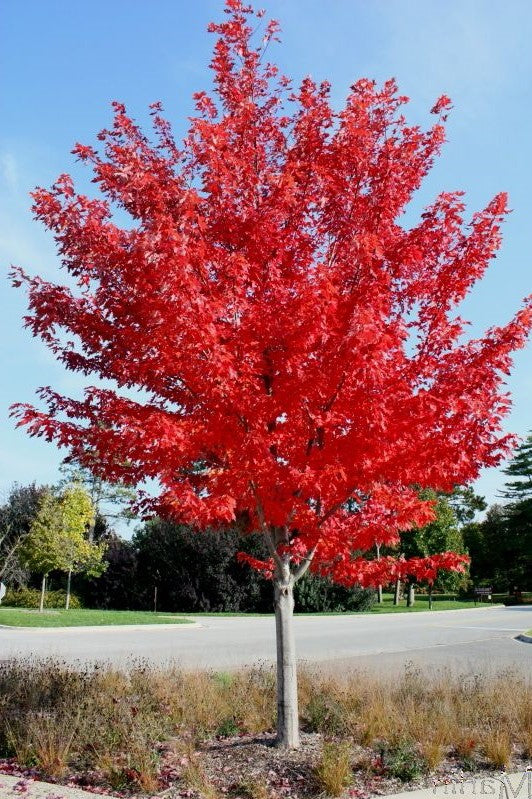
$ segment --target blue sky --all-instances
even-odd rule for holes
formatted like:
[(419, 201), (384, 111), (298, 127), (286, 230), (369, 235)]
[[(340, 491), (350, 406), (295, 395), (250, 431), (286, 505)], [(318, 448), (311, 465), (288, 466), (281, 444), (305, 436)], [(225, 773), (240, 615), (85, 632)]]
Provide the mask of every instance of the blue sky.
[[(22, 329), (24, 295), (10, 288), (5, 275), (11, 262), (47, 277), (61, 279), (52, 239), (30, 217), (28, 192), (36, 185), (48, 186), (62, 172), (69, 171), (86, 187), (87, 176), (68, 153), (75, 142), (92, 143), (98, 130), (110, 123), (110, 100), (122, 100), (139, 121), (147, 120), (147, 104), (161, 99), (177, 133), (184, 132), (193, 92), (209, 86), (208, 62), (214, 38), (205, 31), (208, 22), (221, 16), (222, 0), (91, 0), (91, 4), (54, 0), (4, 0), (0, 48), (1, 91), (0, 106), (0, 253), (3, 275), (0, 285), (0, 346), (3, 377), (0, 388), (0, 493), (14, 482), (54, 482), (62, 455), (54, 447), (15, 431), (7, 410), (12, 401), (33, 401), (35, 388), (46, 384), (66, 393), (79, 394), (84, 380), (63, 370), (42, 345)], [(462, 312), (472, 323), (471, 334), (507, 320), (532, 288), (532, 212), (530, 131), (532, 126), (532, 7), (528, 0), (509, 0), (505, 3), (478, 0), (260, 0), (269, 14), (282, 22), (282, 43), (269, 53), (296, 80), (308, 75), (332, 81), (334, 103), (341, 104), (352, 81), (363, 76), (383, 80), (394, 75), (402, 93), (410, 96), (409, 121), (430, 125), (429, 108), (442, 92), (451, 96), (454, 106), (448, 125), (448, 144), (415, 203), (417, 210), (441, 190), (466, 189), (469, 209), (482, 208), (497, 191), (508, 190), (513, 211), (505, 225), (503, 248), (490, 270), (465, 303)], [(532, 425), (532, 346), (518, 353), (509, 386), (515, 403), (506, 428), (523, 436)], [(497, 469), (486, 470), (475, 486), (491, 503), (504, 479)]]

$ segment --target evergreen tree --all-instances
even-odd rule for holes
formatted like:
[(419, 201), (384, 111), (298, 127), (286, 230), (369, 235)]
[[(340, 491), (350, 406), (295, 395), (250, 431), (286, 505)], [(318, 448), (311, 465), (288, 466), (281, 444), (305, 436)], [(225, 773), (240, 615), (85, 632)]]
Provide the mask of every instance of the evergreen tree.
[(517, 448), (514, 456), (503, 473), (512, 479), (505, 482), (505, 487), (501, 494), (502, 497), (512, 500), (520, 500), (532, 498), (532, 434), (529, 434), (526, 438)]
[(451, 494), (446, 496), (448, 503), (452, 509), (459, 525), (461, 526), (474, 521), (478, 512), (486, 511), (487, 503), (483, 497), (475, 493), (474, 489), (470, 486), (457, 486)]

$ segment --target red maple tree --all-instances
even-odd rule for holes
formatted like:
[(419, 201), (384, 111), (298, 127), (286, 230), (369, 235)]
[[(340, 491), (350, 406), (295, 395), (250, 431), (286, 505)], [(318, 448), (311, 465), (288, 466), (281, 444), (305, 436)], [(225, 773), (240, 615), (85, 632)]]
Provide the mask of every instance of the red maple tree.
[[(69, 175), (61, 175), (51, 189), (34, 191), (34, 214), (54, 234), (63, 263), (77, 287), (54, 284), (14, 269), (14, 283), (29, 288), (28, 326), (68, 369), (112, 381), (112, 387), (87, 387), (83, 399), (67, 398), (46, 387), (39, 392), (48, 410), (18, 404), (13, 411), (29, 433), (54, 441), (107, 480), (121, 479), (136, 486), (151, 478), (161, 487), (158, 497), (143, 497), (143, 509), (201, 527), (246, 518), (249, 530), (262, 531), (271, 559), (249, 563), (274, 578), (278, 643), (278, 738), (285, 747), (298, 745), (297, 695), (292, 627), (293, 583), (309, 568), (344, 584), (381, 585), (408, 575), (430, 580), (440, 568), (461, 569), (465, 558), (449, 553), (409, 561), (362, 556), (376, 544), (393, 546), (402, 531), (432, 520), (433, 505), (418, 496), (423, 487), (449, 491), (476, 478), (481, 467), (498, 464), (514, 441), (500, 430), (510, 403), (504, 387), (512, 352), (523, 345), (532, 319), (529, 303), (504, 327), (493, 327), (482, 338), (467, 340), (456, 307), (489, 264), (500, 243), (500, 225), (507, 211), (506, 195), (498, 195), (466, 225), (462, 192), (441, 193), (410, 229), (399, 218), (441, 149), (449, 98), (441, 97), (432, 109), (438, 120), (428, 131), (407, 124), (402, 112), (406, 102), (392, 79), (380, 87), (366, 78), (353, 84), (342, 111), (331, 108), (329, 84), (305, 79), (297, 89), (264, 57), (268, 44), (277, 37), (277, 22), (265, 23), (260, 44), (254, 44), (250, 9), (237, 0), (226, 0), (226, 21), (209, 27), (218, 36), (213, 56), (214, 92), (195, 94), (197, 112), (184, 143), (177, 144), (157, 102), (151, 106), (154, 132), (151, 141), (116, 101), (113, 126), (99, 134), (99, 148), (78, 144), (72, 152), (91, 166), (102, 198), (92, 199), (77, 192)], [(134, 222), (125, 228), (112, 222), (115, 207), (126, 211)]]

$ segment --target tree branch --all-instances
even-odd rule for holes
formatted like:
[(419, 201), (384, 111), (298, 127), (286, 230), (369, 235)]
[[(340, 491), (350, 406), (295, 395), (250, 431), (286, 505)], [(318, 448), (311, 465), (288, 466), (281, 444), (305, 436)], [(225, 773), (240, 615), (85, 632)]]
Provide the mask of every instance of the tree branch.
[(310, 566), (314, 556), (317, 549), (318, 544), (316, 544), (307, 554), (305, 558), (304, 557), (298, 566), (293, 573), (293, 579), (294, 583), (298, 581), (308, 570)]
[(258, 496), (254, 482), (250, 482), (250, 484), (256, 503), (257, 514), (262, 532), (263, 532), (268, 550), (275, 563), (281, 575), (286, 567), (282, 560), (277, 551), (269, 529), (266, 523), (262, 504)]

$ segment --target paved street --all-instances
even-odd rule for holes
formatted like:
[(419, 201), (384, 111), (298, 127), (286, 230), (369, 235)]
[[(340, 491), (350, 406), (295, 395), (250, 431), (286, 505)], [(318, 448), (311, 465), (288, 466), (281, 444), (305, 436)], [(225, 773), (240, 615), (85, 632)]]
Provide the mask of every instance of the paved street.
[[(367, 667), (385, 669), (410, 662), (422, 668), (447, 667), (463, 671), (496, 670), (511, 668), (530, 671), (532, 664), (532, 645), (515, 641), (514, 636), (532, 626), (532, 608), (496, 608), (466, 610), (355, 616), (300, 616), (295, 619), (297, 647), (300, 660), (336, 668)], [(201, 617), (199, 626), (185, 625), (174, 626), (24, 629), (20, 628), (0, 628), (0, 659), (18, 656), (52, 656), (71, 662), (87, 663), (103, 660), (119, 665), (138, 659), (160, 666), (173, 661), (187, 667), (232, 668), (248, 664), (269, 663), (275, 658), (274, 617)]]

